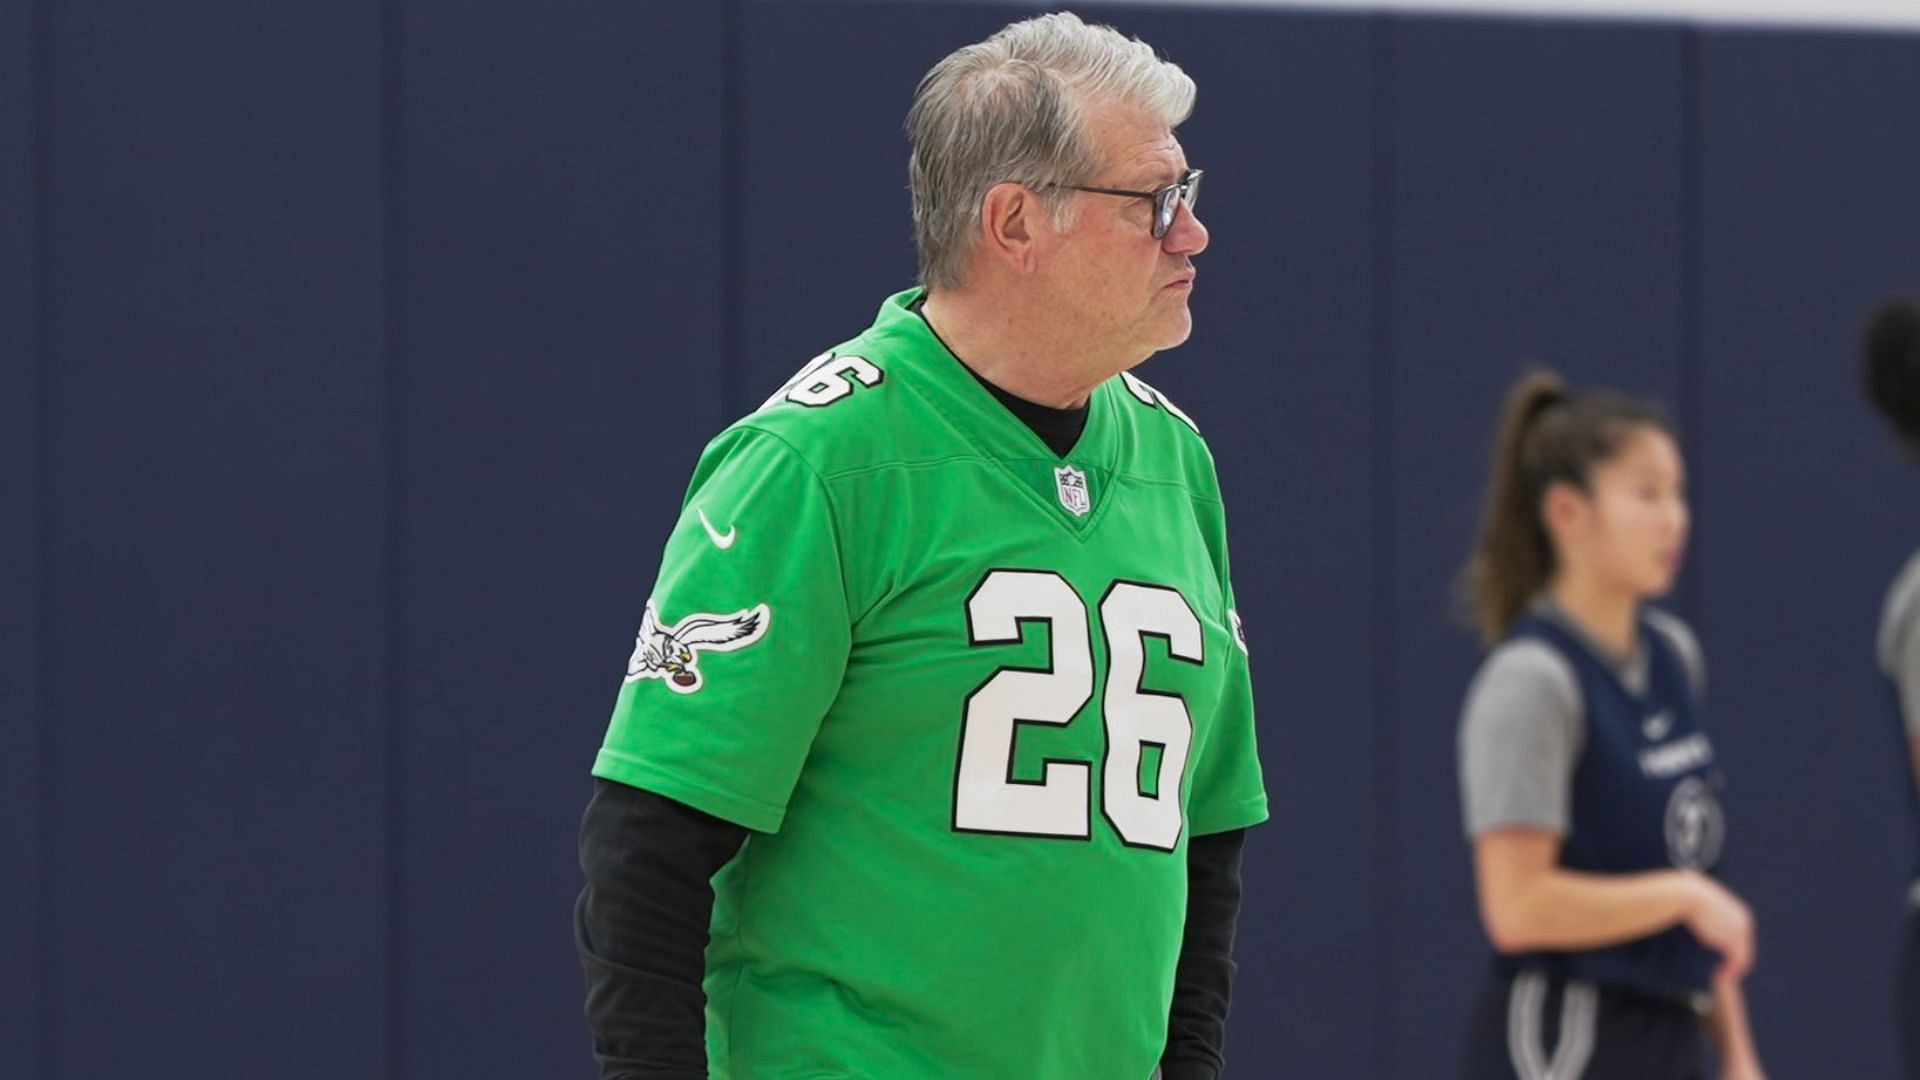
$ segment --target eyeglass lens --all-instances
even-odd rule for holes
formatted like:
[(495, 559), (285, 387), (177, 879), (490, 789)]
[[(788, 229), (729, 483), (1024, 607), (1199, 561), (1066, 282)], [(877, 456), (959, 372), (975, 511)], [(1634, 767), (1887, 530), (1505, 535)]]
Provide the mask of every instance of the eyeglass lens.
[(1161, 190), (1157, 201), (1153, 235), (1157, 239), (1163, 238), (1170, 229), (1177, 213), (1178, 205), (1183, 201), (1190, 209), (1197, 203), (1200, 176), (1196, 175), (1180, 183), (1171, 185)]

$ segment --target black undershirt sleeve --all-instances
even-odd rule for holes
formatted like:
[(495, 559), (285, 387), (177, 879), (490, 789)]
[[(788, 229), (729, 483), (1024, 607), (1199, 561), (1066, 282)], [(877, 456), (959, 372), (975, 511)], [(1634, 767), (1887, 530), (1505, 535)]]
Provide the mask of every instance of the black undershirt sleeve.
[(651, 792), (598, 778), (582, 823), (579, 858), (588, 883), (576, 905), (574, 934), (586, 981), (586, 1014), (603, 1080), (707, 1080), (703, 981), (714, 896), (711, 879), (745, 844), (749, 830)]
[(1161, 1061), (1162, 1080), (1217, 1080), (1224, 1066), (1225, 1032), (1235, 966), (1232, 955), (1241, 897), (1240, 871), (1245, 829), (1191, 838), (1188, 849), (1188, 911), (1169, 1018), (1168, 1041)]

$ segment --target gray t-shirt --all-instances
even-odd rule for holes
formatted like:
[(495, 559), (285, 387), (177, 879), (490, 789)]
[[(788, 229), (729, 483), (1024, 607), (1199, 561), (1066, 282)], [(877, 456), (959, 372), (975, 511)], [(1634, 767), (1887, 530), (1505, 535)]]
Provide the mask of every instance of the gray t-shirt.
[(1916, 554), (1907, 563), (1890, 588), (1883, 609), (1877, 648), (1880, 666), (1898, 687), (1900, 707), (1909, 737), (1920, 737), (1920, 554)]
[[(1459, 726), (1458, 759), (1466, 832), (1471, 838), (1496, 828), (1533, 828), (1565, 836), (1570, 830), (1571, 783), (1587, 735), (1583, 695), (1573, 666), (1554, 648), (1531, 638), (1499, 644), (1486, 658), (1469, 688)], [(1613, 667), (1629, 691), (1643, 692), (1649, 676), (1647, 646), (1641, 642), (1633, 657), (1620, 657), (1591, 639), (1548, 599), (1535, 600), (1533, 611), (1557, 623)], [(1698, 641), (1681, 619), (1649, 607), (1643, 612), (1656, 633), (1662, 633), (1680, 655), (1696, 693), (1704, 689), (1704, 665)]]

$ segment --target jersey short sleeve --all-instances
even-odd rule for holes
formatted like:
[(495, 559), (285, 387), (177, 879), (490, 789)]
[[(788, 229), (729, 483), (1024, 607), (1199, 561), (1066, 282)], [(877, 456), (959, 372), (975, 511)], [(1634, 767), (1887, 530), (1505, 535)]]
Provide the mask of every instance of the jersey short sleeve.
[(820, 478), (782, 439), (753, 428), (736, 428), (717, 438), (702, 457), (667, 547), (593, 775), (646, 789), (757, 831), (776, 832), (821, 720), (838, 692), (850, 649), (850, 624), (832, 505)]
[(1226, 684), (1205, 741), (1198, 748), (1189, 795), (1188, 818), (1191, 835), (1206, 835), (1252, 826), (1268, 819), (1268, 803), (1258, 754), (1247, 642), (1229, 581), (1224, 588), (1226, 618), (1233, 640), (1227, 656)]
[(1471, 838), (1498, 828), (1533, 828), (1565, 836), (1570, 827), (1572, 775), (1584, 743), (1584, 718), (1577, 678), (1563, 657), (1543, 643), (1527, 640), (1505, 642), (1490, 653), (1469, 690), (1459, 729), (1459, 771), (1466, 831)]
[(1878, 638), (1879, 665), (1897, 687), (1901, 712), (1908, 735), (1920, 739), (1920, 555), (1915, 555), (1907, 564), (1890, 589), (1884, 604)]

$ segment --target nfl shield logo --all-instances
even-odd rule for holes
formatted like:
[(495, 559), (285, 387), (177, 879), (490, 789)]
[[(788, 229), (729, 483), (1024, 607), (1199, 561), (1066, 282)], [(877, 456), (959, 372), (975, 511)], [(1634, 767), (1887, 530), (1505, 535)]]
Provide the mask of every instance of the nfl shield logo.
[(1067, 510), (1077, 516), (1086, 516), (1090, 511), (1091, 505), (1086, 476), (1083, 472), (1070, 466), (1064, 466), (1055, 469), (1059, 497), (1062, 504)]

